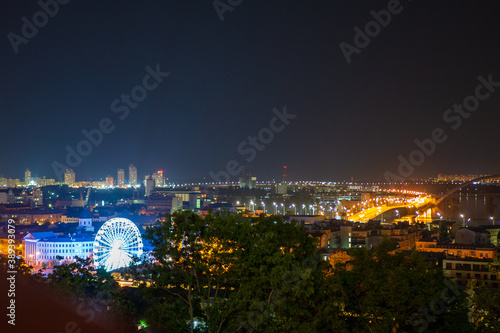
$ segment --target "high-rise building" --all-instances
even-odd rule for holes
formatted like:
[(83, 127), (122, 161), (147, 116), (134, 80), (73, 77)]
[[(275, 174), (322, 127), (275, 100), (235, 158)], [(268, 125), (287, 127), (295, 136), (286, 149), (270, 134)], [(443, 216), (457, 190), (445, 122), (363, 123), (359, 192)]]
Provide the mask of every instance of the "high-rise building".
[(112, 176), (108, 175), (106, 178), (106, 184), (111, 187), (114, 185), (114, 178)]
[(75, 184), (75, 172), (71, 169), (66, 169), (64, 176), (64, 183), (68, 185), (72, 185)]
[(155, 180), (148, 175), (145, 180), (145, 194), (148, 198), (154, 190), (155, 188)]
[(129, 184), (133, 186), (136, 185), (137, 185), (137, 168), (132, 163), (129, 167)]
[(124, 186), (125, 182), (125, 178), (124, 169), (118, 169), (117, 174), (117, 186)]
[(163, 187), (164, 185), (164, 180), (163, 171), (161, 170), (152, 175), (152, 177), (155, 181), (155, 186), (158, 187)]
[(29, 185), (31, 181), (31, 172), (28, 167), (25, 172), (25, 175), (24, 180), (26, 185)]

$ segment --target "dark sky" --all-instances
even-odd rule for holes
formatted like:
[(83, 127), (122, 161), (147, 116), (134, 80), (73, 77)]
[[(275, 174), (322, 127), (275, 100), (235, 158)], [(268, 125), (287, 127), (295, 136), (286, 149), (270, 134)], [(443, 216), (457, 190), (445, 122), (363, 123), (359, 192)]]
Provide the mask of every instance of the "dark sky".
[[(410, 176), (427, 177), (442, 173), (499, 173), (500, 156), (498, 146), (500, 87), (479, 105), (478, 109), (455, 130), (442, 118), (446, 110), (475, 92), (479, 74), (500, 82), (500, 4), (497, 0), (467, 1), (400, 1), (402, 9), (348, 64), (339, 46), (341, 42), (353, 44), (356, 25), (362, 29), (373, 19), (369, 11), (386, 9), (389, 1), (270, 1), (244, 0), (220, 19), (211, 1), (84, 1), (70, 0), (25, 44), (19, 44), (17, 55), (7, 35), (12, 32), (22, 37), (23, 16), (33, 23), (33, 15), (42, 10), (36, 1), (17, 0), (0, 2), (1, 58), (0, 73), (1, 79), (0, 100), (2, 139), (0, 147), (0, 175), (21, 178), (27, 166), (35, 175), (56, 178), (52, 162), (66, 163), (66, 145), (74, 148), (85, 138), (81, 131), (97, 128), (102, 119), (109, 118), (115, 128), (74, 168), (77, 179), (101, 178), (133, 163), (138, 167), (140, 177), (162, 168), (171, 180), (194, 180), (211, 179), (208, 172), (226, 170), (226, 163), (232, 159), (247, 166), (259, 180), (281, 178), (283, 164), (287, 165), (290, 180), (383, 179), (385, 170), (397, 173), (399, 155), (406, 157), (417, 148), (413, 140), (430, 138), (433, 129), (442, 128), (448, 137)], [(169, 74), (123, 121), (111, 108), (111, 103), (142, 83), (147, 65)], [(297, 116), (249, 162), (238, 151), (239, 144), (269, 127), (274, 108), (282, 109)]]

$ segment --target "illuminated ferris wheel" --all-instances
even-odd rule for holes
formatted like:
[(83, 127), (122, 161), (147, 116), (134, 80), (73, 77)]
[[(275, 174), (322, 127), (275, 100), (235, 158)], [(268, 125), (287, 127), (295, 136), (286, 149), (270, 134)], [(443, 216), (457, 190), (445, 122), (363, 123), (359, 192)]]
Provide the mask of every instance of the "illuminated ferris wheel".
[(124, 218), (113, 218), (104, 223), (98, 232), (94, 241), (93, 250), (93, 254), (94, 266), (97, 268), (104, 267), (108, 272), (119, 268), (128, 266), (134, 257), (140, 258), (143, 252), (143, 245), (141, 236), (138, 227), (131, 221)]

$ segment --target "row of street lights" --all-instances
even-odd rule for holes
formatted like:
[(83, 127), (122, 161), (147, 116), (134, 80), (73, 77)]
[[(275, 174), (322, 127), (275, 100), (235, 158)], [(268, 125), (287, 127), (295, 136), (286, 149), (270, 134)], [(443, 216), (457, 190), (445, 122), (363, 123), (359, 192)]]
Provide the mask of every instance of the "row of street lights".
[[(300, 212), (305, 215), (308, 212), (314, 215), (316, 211), (317, 204), (312, 205), (308, 205), (302, 204)], [(284, 203), (279, 203), (273, 202), (274, 214), (286, 214)], [(466, 222), (470, 222), (471, 218), (466, 219), (465, 214), (460, 214), (461, 219), (462, 217), (463, 226), (466, 226)], [(249, 210), (255, 211), (255, 207), (256, 203), (252, 200), (251, 200), (248, 205)], [(293, 209), (295, 215), (297, 215), (297, 207), (295, 204), (291, 204), (287, 209)], [(266, 206), (265, 202), (259, 202), (263, 208), (264, 212), (267, 213)], [(320, 205), (318, 210), (324, 212), (326, 208)], [(440, 213), (436, 213), (439, 218), (443, 220), (443, 216)], [(489, 218), (494, 226), (494, 217), (489, 217)], [(396, 210), (396, 217), (398, 218), (400, 214), (398, 210)], [(326, 210), (333, 211), (333, 209), (331, 206)], [(239, 200), (236, 204), (240, 204)], [(419, 216), (418, 212), (415, 213)]]
[[(301, 207), (300, 213), (304, 214), (311, 213), (314, 215), (317, 210), (323, 211), (328, 210), (333, 211), (333, 207), (328, 207), (328, 209), (320, 205), (317, 209), (318, 204), (308, 205), (302, 204)], [(274, 214), (286, 214), (286, 208), (284, 203), (279, 203), (273, 202), (272, 204), (274, 208)], [(251, 200), (248, 205), (248, 209), (255, 212), (255, 206), (259, 204)], [(297, 207), (295, 204), (291, 204), (287, 209), (293, 209), (295, 215), (297, 215)], [(260, 204), (265, 212), (267, 213), (266, 206), (265, 202), (261, 201)], [(237, 206), (241, 202), (237, 201)], [(245, 203), (245, 207), (247, 206)]]
[[(471, 218), (469, 218), (466, 220), (465, 221), (465, 216), (464, 214), (460, 214), (460, 218), (461, 217), (463, 222), (463, 226), (466, 227), (466, 222), (470, 222)], [(495, 224), (494, 220), (494, 216), (493, 218), (492, 216), (488, 218), (491, 220), (493, 226)]]

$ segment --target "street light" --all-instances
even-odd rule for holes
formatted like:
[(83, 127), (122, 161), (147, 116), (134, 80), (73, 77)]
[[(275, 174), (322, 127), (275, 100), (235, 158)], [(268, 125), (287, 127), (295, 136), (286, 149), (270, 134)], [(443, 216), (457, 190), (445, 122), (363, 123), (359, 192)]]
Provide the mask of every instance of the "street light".
[(465, 228), (465, 218), (463, 214), (460, 214), (460, 216), (463, 220), (463, 225)]
[(492, 225), (494, 225), (494, 218), (492, 217), (490, 217), (491, 222), (492, 220)]

